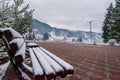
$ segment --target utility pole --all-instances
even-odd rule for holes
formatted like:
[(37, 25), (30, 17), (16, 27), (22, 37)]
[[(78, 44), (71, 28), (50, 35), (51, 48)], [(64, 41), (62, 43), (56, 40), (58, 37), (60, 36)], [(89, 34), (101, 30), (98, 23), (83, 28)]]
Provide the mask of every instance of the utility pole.
[(90, 34), (91, 44), (92, 42), (92, 25), (93, 19), (92, 21), (88, 21), (90, 28)]

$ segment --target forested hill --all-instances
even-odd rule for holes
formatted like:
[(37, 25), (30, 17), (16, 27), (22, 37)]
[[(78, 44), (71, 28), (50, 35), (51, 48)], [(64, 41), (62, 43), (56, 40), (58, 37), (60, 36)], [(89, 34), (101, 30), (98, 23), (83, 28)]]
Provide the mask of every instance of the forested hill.
[[(49, 33), (51, 37), (52, 36), (54, 35), (55, 36), (63, 36), (63, 35), (69, 38), (72, 37), (82, 37), (82, 39), (87, 41), (90, 40), (90, 32), (80, 31), (72, 31), (70, 30), (57, 28), (53, 27), (46, 23), (41, 22), (35, 19), (33, 20), (33, 24), (35, 31), (36, 34), (40, 34), (43, 35), (45, 33)], [(98, 33), (92, 32), (93, 39), (98, 42), (101, 42), (102, 40), (101, 35), (102, 37), (102, 33)], [(53, 34), (51, 36), (51, 33), (55, 33)]]

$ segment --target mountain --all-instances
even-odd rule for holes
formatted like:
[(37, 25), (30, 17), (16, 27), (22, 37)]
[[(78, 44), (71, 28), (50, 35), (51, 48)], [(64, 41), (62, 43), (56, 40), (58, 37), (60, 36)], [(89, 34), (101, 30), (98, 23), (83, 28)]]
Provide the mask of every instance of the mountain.
[[(33, 23), (35, 34), (38, 34), (43, 35), (45, 33), (49, 33), (50, 38), (51, 37), (53, 37), (57, 36), (55, 37), (60, 36), (64, 36), (68, 38), (72, 38), (76, 39), (78, 37), (82, 37), (83, 41), (87, 41), (85, 42), (90, 41), (90, 32), (82, 31), (72, 31), (65, 29), (61, 29), (53, 27), (52, 28), (49, 24), (41, 22), (35, 19), (34, 18)], [(102, 37), (101, 39), (102, 33), (98, 33), (92, 32), (92, 37), (94, 41), (98, 42), (102, 42)]]

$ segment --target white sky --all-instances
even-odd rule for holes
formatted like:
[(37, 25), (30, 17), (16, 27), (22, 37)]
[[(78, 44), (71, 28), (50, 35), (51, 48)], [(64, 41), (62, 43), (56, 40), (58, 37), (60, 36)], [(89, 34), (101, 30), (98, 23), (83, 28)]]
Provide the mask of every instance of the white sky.
[(92, 31), (97, 32), (101, 32), (102, 30), (102, 26), (104, 19), (104, 15), (105, 17), (106, 10), (109, 6), (112, 1), (114, 4), (114, 0), (25, 0), (25, 3), (29, 3), (30, 5), (30, 9), (35, 9), (34, 14), (33, 12), (33, 16), (34, 18), (39, 20), (39, 21), (47, 23), (53, 27), (62, 28), (72, 30), (78, 30), (89, 31), (89, 24), (87, 22), (91, 20), (95, 21), (92, 24)]

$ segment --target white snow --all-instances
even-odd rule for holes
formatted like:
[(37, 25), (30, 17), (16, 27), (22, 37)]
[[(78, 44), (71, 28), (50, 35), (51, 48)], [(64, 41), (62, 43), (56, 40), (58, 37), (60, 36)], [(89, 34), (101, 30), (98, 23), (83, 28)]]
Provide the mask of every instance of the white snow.
[(32, 73), (33, 73), (33, 71), (32, 67), (29, 66), (24, 63), (22, 63), (25, 68)]
[(53, 68), (54, 68), (55, 72), (64, 71), (62, 67), (55, 61), (45, 53), (39, 48), (36, 49), (43, 55), (43, 56), (49, 63)]
[(39, 61), (45, 72), (45, 74), (48, 74), (46, 75), (53, 73), (51, 74), (55, 74), (54, 70), (52, 68), (46, 59), (47, 58), (44, 58), (42, 54), (45, 54), (42, 52), (38, 52), (36, 48), (33, 48), (33, 52), (34, 51), (36, 56), (37, 56)]
[[(3, 52), (0, 53), (0, 57), (8, 57), (8, 56), (7, 52)], [(3, 49), (2, 50), (0, 49), (2, 51)]]
[(16, 39), (14, 39), (8, 44), (15, 43), (17, 44), (19, 49), (18, 50), (16, 54), (15, 55), (15, 56), (22, 55), (23, 59), (25, 59), (25, 55), (26, 43), (25, 44), (24, 39), (20, 38)]
[(43, 52), (40, 48), (35, 48), (37, 49), (40, 54), (41, 52), (42, 57), (44, 57), (48, 62), (55, 71), (56, 72), (64, 71), (62, 67), (51, 58)]
[(118, 42), (114, 39), (111, 39), (108, 41), (109, 45), (113, 46)]
[(10, 63), (10, 61), (8, 61), (8, 62), (0, 66), (0, 80), (2, 80), (3, 75), (4, 76), (7, 69)]
[(58, 57), (47, 50), (41, 47), (39, 48), (47, 53), (46, 54), (50, 56), (51, 57), (62, 66), (67, 70), (73, 70), (73, 66), (69, 64), (63, 60)]
[(28, 46), (37, 46), (37, 44), (35, 43), (27, 43)]
[(34, 54), (34, 53), (31, 48), (29, 48), (31, 60), (32, 61), (33, 71), (35, 75), (43, 75), (43, 73), (44, 75), (43, 70), (38, 61), (35, 55)]
[(26, 47), (25, 42), (21, 48), (20, 47), (17, 53), (16, 52), (15, 56), (22, 55), (23, 59), (25, 59), (25, 49)]
[(4, 31), (9, 30), (12, 34), (13, 38), (19, 37), (22, 38), (23, 36), (19, 33), (18, 32), (11, 28), (6, 28), (2, 29)]
[(63, 41), (65, 36), (61, 35), (62, 36), (56, 36), (54, 30), (51, 32), (50, 33), (51, 37), (50, 38), (56, 41)]
[(31, 78), (25, 73), (20, 69), (19, 69), (21, 73), (23, 78), (26, 80), (31, 80)]

